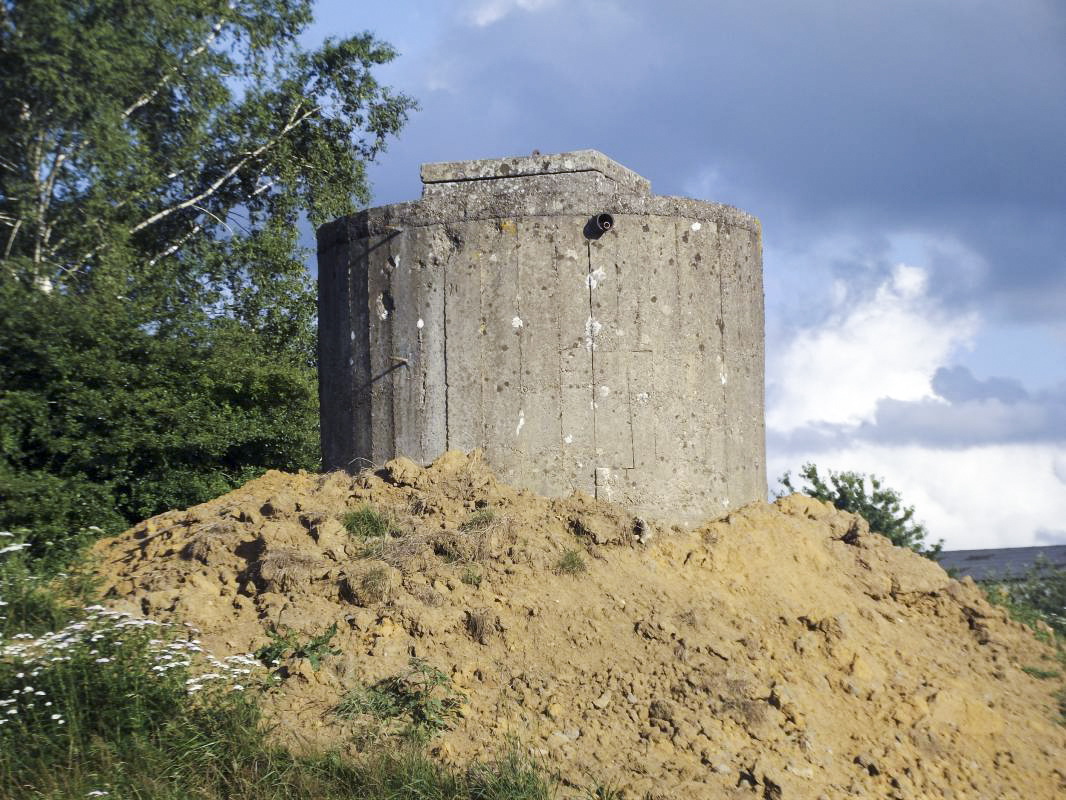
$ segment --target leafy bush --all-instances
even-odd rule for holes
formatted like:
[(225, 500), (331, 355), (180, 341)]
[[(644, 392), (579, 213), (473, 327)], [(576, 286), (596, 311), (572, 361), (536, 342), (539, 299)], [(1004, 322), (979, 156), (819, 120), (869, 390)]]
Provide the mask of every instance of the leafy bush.
[(793, 484), (790, 472), (786, 472), (778, 481), (789, 492), (800, 492), (821, 501), (832, 503), (837, 509), (861, 515), (869, 523), (871, 530), (887, 537), (897, 546), (909, 548), (926, 557), (935, 559), (942, 549), (943, 540), (930, 545), (925, 542), (928, 532), (924, 525), (914, 520), (915, 509), (911, 506), (904, 506), (900, 494), (895, 490), (885, 486), (880, 477), (849, 471), (828, 473), (828, 481), (822, 479), (814, 463), (806, 463), (799, 473), (807, 484), (797, 486)]
[(334, 622), (326, 631), (303, 642), (296, 631), (286, 630), (283, 634), (273, 627), (269, 632), (271, 642), (255, 651), (255, 658), (267, 666), (272, 666), (285, 657), (306, 658), (315, 672), (319, 669), (324, 658), (330, 655), (336, 655), (340, 653), (328, 645), (339, 628)]

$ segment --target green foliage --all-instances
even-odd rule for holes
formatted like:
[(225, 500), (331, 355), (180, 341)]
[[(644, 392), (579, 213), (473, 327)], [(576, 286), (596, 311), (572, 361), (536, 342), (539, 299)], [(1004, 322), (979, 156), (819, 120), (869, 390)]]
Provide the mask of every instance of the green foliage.
[(827, 482), (819, 475), (816, 465), (808, 462), (800, 471), (800, 475), (807, 483), (803, 485), (793, 485), (790, 472), (786, 472), (779, 481), (788, 492), (801, 492), (816, 499), (833, 504), (836, 508), (861, 515), (869, 523), (871, 530), (887, 537), (897, 546), (909, 548), (928, 558), (935, 558), (942, 549), (942, 540), (930, 545), (925, 542), (928, 532), (922, 524), (914, 520), (915, 508), (903, 505), (901, 495), (895, 490), (885, 486), (880, 477), (849, 471), (836, 473), (829, 470)]
[(405, 736), (417, 738), (435, 735), (451, 727), (459, 715), (459, 709), (467, 697), (453, 687), (449, 676), (436, 667), (418, 658), (411, 658), (408, 670), (404, 673), (385, 678), (370, 686), (359, 686), (349, 692), (335, 708), (334, 713), (344, 718), (355, 718), (366, 714), (382, 723), (397, 720), (406, 724), (402, 731)]
[(986, 594), (991, 602), (1004, 606), (1013, 618), (1033, 628), (1040, 634), (1040, 623), (1052, 628), (1060, 639), (1066, 639), (1066, 569), (1053, 567), (1046, 559), (1038, 559), (1031, 569), (1018, 579), (1009, 580), (1012, 576), (1004, 576), (1004, 582), (992, 584), (986, 583)]
[(556, 570), (562, 574), (575, 575), (584, 572), (587, 568), (585, 561), (579, 551), (575, 549), (568, 549), (562, 555), (556, 565)]
[(374, 510), (366, 505), (353, 511), (346, 512), (341, 520), (345, 529), (354, 537), (362, 540), (387, 536), (391, 529), (391, 524), (387, 516)]
[(283, 633), (272, 627), (269, 633), (271, 642), (255, 651), (255, 657), (266, 666), (273, 666), (284, 658), (307, 658), (315, 672), (319, 669), (324, 658), (331, 655), (337, 655), (341, 652), (330, 647), (329, 643), (338, 631), (338, 624), (334, 623), (325, 631), (302, 642), (298, 633), (288, 629)]
[(0, 486), (0, 527), (33, 529), (31, 558), (69, 558), (90, 525), (113, 534), (132, 521), (217, 496), (267, 469), (318, 468), (314, 289), (298, 241), (301, 220), (316, 224), (353, 210), (368, 199), (364, 167), (402, 125), (413, 103), (376, 82), (374, 70), (394, 57), (392, 49), (365, 33), (304, 51), (298, 40), (311, 21), (312, 0), (99, 0), (5, 0), (0, 7), (0, 93), (9, 112), (0, 116)]

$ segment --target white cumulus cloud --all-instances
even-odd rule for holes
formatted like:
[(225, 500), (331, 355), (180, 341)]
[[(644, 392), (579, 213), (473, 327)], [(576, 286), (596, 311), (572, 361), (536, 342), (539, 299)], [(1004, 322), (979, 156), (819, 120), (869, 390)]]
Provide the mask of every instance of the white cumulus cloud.
[[(1037, 539), (1039, 532), (1065, 529), (1066, 490), (1059, 472), (1066, 458), (1066, 448), (1052, 444), (1002, 444), (941, 451), (920, 445), (894, 446), (857, 442), (812, 457), (823, 476), (826, 470), (843, 471), (848, 470), (883, 476), (887, 484), (901, 493), (905, 504), (916, 507), (916, 518), (927, 526), (931, 540), (944, 538), (946, 550), (1036, 546), (1048, 542)], [(772, 454), (769, 465), (774, 480), (787, 469), (797, 472), (798, 462), (785, 453)]]
[(468, 18), (476, 27), (485, 27), (496, 23), (517, 10), (528, 11), (534, 11), (554, 5), (557, 0), (481, 0), (472, 5), (468, 12)]
[(814, 423), (855, 424), (873, 420), (879, 399), (909, 400), (935, 397), (930, 384), (936, 369), (947, 362), (951, 354), (972, 341), (978, 322), (972, 314), (947, 310), (937, 304), (927, 293), (928, 275), (923, 268), (899, 264), (875, 292), (855, 299), (844, 284), (837, 283), (831, 295), (831, 312), (822, 324), (797, 330), (783, 346), (770, 348), (767, 426), (784, 433)]

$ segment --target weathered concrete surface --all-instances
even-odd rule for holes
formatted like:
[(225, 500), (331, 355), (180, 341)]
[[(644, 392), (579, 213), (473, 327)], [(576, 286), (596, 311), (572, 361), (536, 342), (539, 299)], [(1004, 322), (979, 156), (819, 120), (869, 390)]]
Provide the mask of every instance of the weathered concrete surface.
[[(426, 464), (446, 449), (483, 447), (490, 465), (507, 481), (555, 496), (578, 489), (665, 518), (692, 522), (765, 496), (761, 239), (757, 219), (729, 206), (651, 194), (648, 181), (592, 150), (554, 155), (422, 166), (424, 190), (422, 201), (374, 208), (319, 229), (322, 444), (325, 469), (358, 469), (403, 454)], [(591, 216), (612, 213), (615, 227), (595, 238), (585, 235)]]

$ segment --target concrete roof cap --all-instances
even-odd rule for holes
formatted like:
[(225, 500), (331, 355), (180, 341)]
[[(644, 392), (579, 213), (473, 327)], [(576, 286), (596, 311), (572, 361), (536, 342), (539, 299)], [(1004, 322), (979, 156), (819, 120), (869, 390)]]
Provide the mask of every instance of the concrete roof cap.
[(651, 182), (596, 150), (588, 149), (562, 153), (467, 161), (429, 163), (421, 165), (421, 177), (423, 184), (433, 184), (510, 179), (533, 176), (596, 172), (617, 183), (636, 194), (650, 194)]

